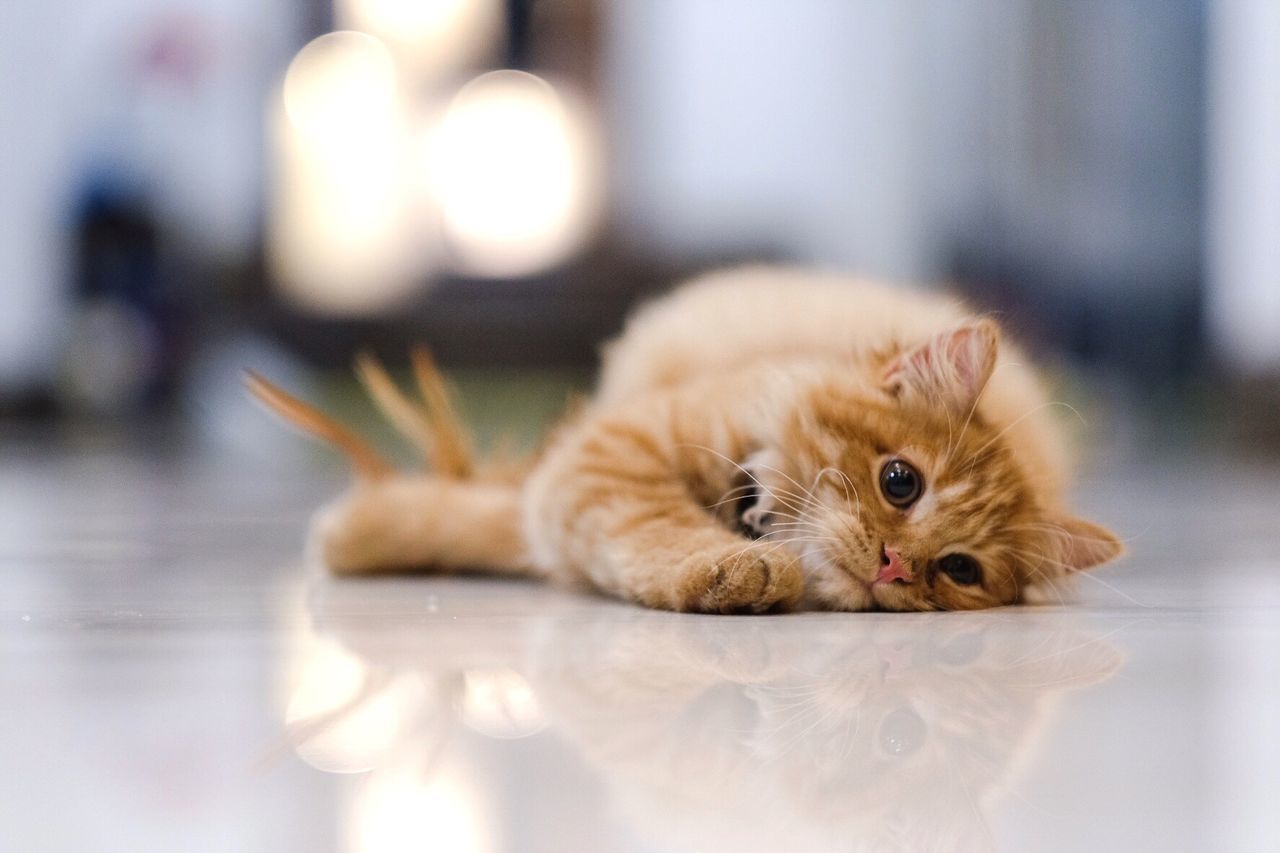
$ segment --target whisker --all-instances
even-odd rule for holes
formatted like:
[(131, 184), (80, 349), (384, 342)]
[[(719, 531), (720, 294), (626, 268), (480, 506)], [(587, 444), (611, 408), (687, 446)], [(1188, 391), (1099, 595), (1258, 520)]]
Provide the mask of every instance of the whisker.
[(976, 450), (969, 460), (971, 472), (973, 465), (984, 451), (1011, 429), (1027, 418), (1044, 409), (1054, 406), (1061, 406), (1071, 410), (1087, 427), (1087, 423), (1077, 409), (1069, 404), (1061, 401), (1049, 401), (1034, 407), (1007, 425), (995, 435)]
[(813, 493), (791, 477), (791, 476), (780, 470), (771, 466), (760, 464), (762, 469), (771, 471), (786, 479), (807, 495), (808, 500), (812, 505), (821, 506), (821, 502)]
[[(1064, 526), (1048, 522), (1014, 524), (1008, 525), (1002, 529), (1011, 531), (1022, 530), (1036, 530), (1060, 533), (1071, 538), (1087, 542), (1104, 543), (1110, 543), (1109, 539), (1085, 536), (1077, 533), (1069, 532)], [(1120, 542), (1127, 544), (1140, 538), (1149, 531), (1145, 530), (1128, 537), (1116, 537)]]
[(984, 382), (973, 402), (959, 434), (956, 438), (954, 446), (949, 444), (948, 450), (943, 465), (949, 465), (953, 454), (959, 447), (984, 394), (993, 378), (1000, 369), (1007, 366), (1022, 367), (1022, 364), (1014, 362), (1005, 362), (996, 364)]
[[(849, 477), (842, 471), (832, 466), (827, 466), (820, 470), (815, 477), (815, 485), (820, 477), (828, 471), (833, 472), (841, 478), (844, 486), (846, 505), (849, 510), (849, 515), (854, 515), (860, 519), (861, 509), (861, 501), (859, 493)], [(849, 496), (851, 490), (857, 502), (857, 507), (855, 511)]]
[[(1115, 593), (1134, 605), (1146, 609), (1150, 609), (1155, 606), (1145, 603), (1135, 598), (1117, 587), (1102, 580), (1091, 573), (1079, 571), (1065, 562), (1051, 558), (1041, 553), (1033, 554), (1022, 549), (1009, 549), (1011, 553), (1025, 557), (1039, 557), (1041, 566), (1045, 564), (1054, 565), (1060, 568), (1066, 576), (1087, 578)], [(1040, 573), (1052, 586), (1052, 579), (1040, 570), (1036, 573)]]
[(827, 532), (826, 528), (813, 522), (805, 521), (799, 521), (797, 522), (787, 522), (771, 525), (771, 527), (780, 529), (785, 528), (803, 528), (815, 530), (823, 533)]
[(769, 550), (758, 556), (758, 559), (763, 559), (771, 555), (784, 546), (797, 542), (808, 541), (808, 537), (798, 537), (791, 539), (775, 540), (765, 541), (769, 534), (766, 534), (728, 557), (726, 561), (732, 561), (745, 554), (754, 548), (761, 547), (768, 545), (772, 546)]
[(703, 509), (709, 510), (714, 509), (725, 504), (734, 502), (742, 499), (745, 494), (734, 494), (740, 492), (744, 493), (749, 490), (757, 488), (756, 484), (748, 484), (727, 491), (721, 494), (720, 499), (713, 503), (708, 505), (703, 505)]
[[(781, 500), (778, 493), (780, 491), (795, 500), (800, 501), (803, 505), (806, 501), (802, 496), (791, 493), (787, 489), (775, 490), (758, 479), (756, 474), (728, 456), (713, 448), (702, 445), (690, 443), (676, 444), (677, 448), (686, 448), (700, 450), (711, 454), (733, 466), (776, 499)], [(783, 473), (782, 475), (795, 484), (795, 481)], [(801, 509), (788, 503), (794, 509)]]

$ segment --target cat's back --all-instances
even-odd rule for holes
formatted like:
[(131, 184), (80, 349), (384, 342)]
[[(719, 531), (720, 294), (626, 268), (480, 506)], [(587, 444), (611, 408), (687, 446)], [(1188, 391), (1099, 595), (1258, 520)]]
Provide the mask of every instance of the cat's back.
[(784, 268), (753, 267), (715, 272), (690, 282), (633, 314), (621, 337), (608, 346), (599, 394), (603, 401), (625, 399), (655, 388), (675, 386), (706, 376), (766, 365), (828, 357), (838, 358), (879, 349), (895, 341), (921, 340), (961, 319), (965, 313), (955, 301), (941, 295), (896, 288), (835, 274)]

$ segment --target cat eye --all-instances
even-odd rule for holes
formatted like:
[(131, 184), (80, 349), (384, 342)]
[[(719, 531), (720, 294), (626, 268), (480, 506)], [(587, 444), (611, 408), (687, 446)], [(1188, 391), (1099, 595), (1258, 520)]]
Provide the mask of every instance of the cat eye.
[(956, 583), (961, 585), (968, 586), (980, 583), (982, 579), (982, 571), (977, 561), (967, 555), (955, 553), (943, 557), (938, 563), (938, 569)]
[(904, 757), (913, 753), (923, 744), (927, 731), (925, 722), (916, 711), (909, 707), (898, 707), (885, 716), (879, 728), (879, 740), (881, 749), (887, 754), (897, 757)]
[(923, 478), (915, 468), (901, 459), (895, 459), (886, 463), (880, 474), (880, 486), (882, 493), (888, 502), (897, 508), (904, 509), (910, 506), (920, 497), (924, 487)]

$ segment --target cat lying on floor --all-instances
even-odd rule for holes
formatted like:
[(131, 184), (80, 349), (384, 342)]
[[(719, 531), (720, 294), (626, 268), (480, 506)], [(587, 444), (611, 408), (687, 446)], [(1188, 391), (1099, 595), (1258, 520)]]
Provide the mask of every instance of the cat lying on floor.
[(1065, 464), (1061, 435), (1036, 377), (991, 319), (973, 316), (951, 299), (798, 270), (747, 268), (708, 275), (639, 310), (605, 351), (603, 374), (593, 399), (565, 419), (538, 454), (515, 475), (476, 463), (441, 379), (421, 351), (413, 359), (423, 404), (408, 401), (371, 358), (358, 362), (360, 377), (383, 413), (429, 460), (429, 473), (396, 474), (357, 435), (255, 375), (250, 389), (284, 417), (346, 451), (357, 469), (355, 487), (316, 517), (311, 538), (334, 572), (487, 570), (580, 584), (654, 608), (729, 613), (811, 609), (945, 610), (982, 608), (1029, 600), (1038, 587), (1110, 560), (1123, 550), (1115, 535), (1064, 510)]

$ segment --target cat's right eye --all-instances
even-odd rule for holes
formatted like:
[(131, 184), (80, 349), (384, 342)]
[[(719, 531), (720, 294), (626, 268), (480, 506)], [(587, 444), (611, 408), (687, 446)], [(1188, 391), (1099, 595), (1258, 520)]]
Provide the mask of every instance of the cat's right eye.
[(915, 710), (909, 706), (902, 706), (895, 709), (887, 714), (881, 722), (879, 730), (879, 740), (881, 749), (887, 754), (899, 758), (905, 757), (917, 751), (924, 741), (927, 731), (926, 723)]
[(886, 463), (880, 472), (880, 488), (886, 500), (892, 505), (900, 509), (906, 509), (918, 500), (924, 489), (924, 479), (913, 466), (901, 459), (893, 459)]

